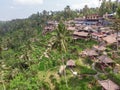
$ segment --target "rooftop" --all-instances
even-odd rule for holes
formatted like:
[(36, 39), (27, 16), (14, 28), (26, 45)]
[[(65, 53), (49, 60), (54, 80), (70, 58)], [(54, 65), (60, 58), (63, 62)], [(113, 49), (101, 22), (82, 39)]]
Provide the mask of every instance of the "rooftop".
[(106, 90), (120, 90), (120, 87), (112, 81), (108, 79), (106, 80), (98, 81), (99, 84)]
[(75, 61), (71, 60), (68, 60), (66, 64), (68, 66), (75, 66)]
[(83, 55), (84, 54), (88, 56), (97, 56), (98, 54), (95, 50), (91, 50), (85, 49), (87, 50), (83, 51)]
[(103, 40), (107, 42), (109, 44), (111, 44), (117, 42), (116, 37), (116, 35), (110, 35), (108, 36), (103, 38)]
[(102, 51), (106, 49), (104, 46), (99, 46), (97, 45), (92, 47), (97, 50)]
[(114, 61), (106, 55), (101, 55), (103, 56), (98, 57), (99, 60), (104, 63), (113, 63)]
[(88, 33), (84, 32), (79, 32), (75, 31), (73, 34), (78, 36), (82, 36), (87, 37), (88, 35)]

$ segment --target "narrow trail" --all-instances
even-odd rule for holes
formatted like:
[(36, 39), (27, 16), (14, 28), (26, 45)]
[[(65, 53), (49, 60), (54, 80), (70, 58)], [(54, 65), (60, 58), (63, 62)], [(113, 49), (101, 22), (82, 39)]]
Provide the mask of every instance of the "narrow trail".
[[(41, 60), (43, 57), (44, 56), (48, 58), (49, 58), (48, 53), (51, 49), (54, 43), (53, 44), (54, 39), (55, 38), (51, 39), (50, 40), (48, 46), (48, 47), (43, 53), (39, 59)], [(94, 75), (90, 75), (90, 76), (94, 76), (94, 78), (98, 80), (100, 78), (98, 77), (100, 74), (104, 74), (106, 73), (102, 73), (97, 70), (96, 70), (95, 66), (97, 62), (96, 60), (92, 65), (92, 69), (96, 71), (98, 73)], [(74, 72), (71, 68), (71, 72), (73, 73)], [(42, 62), (37, 63), (40, 64)], [(51, 83), (51, 85), (52, 85), (52, 84)]]
[(97, 61), (92, 64), (92, 69), (96, 71), (97, 73), (97, 74), (93, 76), (98, 80), (100, 78), (98, 76), (101, 74), (106, 74), (104, 73), (98, 72), (99, 71), (95, 69), (95, 64), (96, 66)]

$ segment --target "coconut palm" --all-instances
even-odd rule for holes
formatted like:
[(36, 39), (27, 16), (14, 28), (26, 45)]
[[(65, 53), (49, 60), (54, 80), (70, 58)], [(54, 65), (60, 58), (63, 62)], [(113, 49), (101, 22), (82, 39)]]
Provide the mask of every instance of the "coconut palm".
[(70, 39), (69, 35), (70, 37), (69, 33), (70, 34), (68, 30), (66, 30), (65, 25), (61, 22), (58, 26), (57, 30), (56, 28), (56, 33), (54, 34), (52, 38), (53, 38), (53, 43), (54, 41), (53, 48), (57, 48), (60, 52), (67, 52), (67, 43)]
[(113, 26), (116, 33), (117, 45), (117, 52), (118, 50), (118, 45), (119, 47), (118, 40), (120, 28), (120, 20), (119, 19), (115, 19), (117, 20), (114, 20), (114, 22)]
[[(66, 28), (65, 26), (61, 21), (56, 30), (56, 33), (53, 35), (52, 40), (53, 38), (53, 43), (52, 48), (55, 48), (56, 49), (61, 53), (62, 57), (62, 62), (64, 66), (63, 53), (66, 53), (68, 49), (67, 46), (68, 48), (68, 41), (72, 40), (70, 38), (70, 33)], [(68, 88), (66, 76), (66, 72), (64, 73), (66, 84), (66, 85)]]
[(120, 20), (120, 5), (117, 9), (117, 15)]
[(119, 48), (119, 46), (118, 48), (119, 44), (118, 41), (120, 29), (120, 7), (118, 7), (117, 12), (117, 16), (113, 21), (112, 19), (113, 23), (113, 27), (116, 33), (117, 45), (117, 53)]

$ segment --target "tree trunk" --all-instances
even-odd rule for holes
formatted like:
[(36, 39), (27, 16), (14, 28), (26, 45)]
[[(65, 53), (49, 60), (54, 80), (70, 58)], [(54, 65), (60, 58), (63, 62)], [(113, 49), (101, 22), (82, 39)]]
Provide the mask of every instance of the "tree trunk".
[[(64, 68), (64, 76), (66, 84), (66, 87), (68, 87), (68, 84), (66, 76), (66, 70)], [(63, 58), (63, 54), (62, 57), (63, 66), (65, 66)]]
[(118, 32), (120, 31), (117, 31), (117, 37), (116, 35), (117, 43), (117, 53), (119, 51), (119, 47), (118, 38)]

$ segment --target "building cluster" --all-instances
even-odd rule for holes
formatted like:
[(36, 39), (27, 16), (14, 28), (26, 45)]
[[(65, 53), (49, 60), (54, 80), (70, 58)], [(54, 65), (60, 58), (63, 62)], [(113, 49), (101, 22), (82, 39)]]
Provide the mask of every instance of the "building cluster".
[[(80, 16), (80, 18), (76, 18), (73, 20), (65, 21), (64, 23), (66, 26), (67, 30), (69, 30), (73, 32), (73, 39), (88, 39), (90, 38), (95, 39), (99, 41), (104, 41), (110, 44), (113, 43), (117, 42), (117, 39), (120, 43), (120, 37), (118, 39), (116, 34), (115, 32), (116, 31), (110, 28), (111, 27), (106, 27), (106, 25), (110, 24), (109, 22), (104, 19), (107, 18), (113, 18), (113, 15), (109, 14), (102, 15), (104, 16), (102, 17), (98, 16), (100, 15), (94, 14), (93, 15), (89, 15), (85, 17), (81, 18)], [(52, 31), (56, 29), (59, 23), (56, 21), (47, 21), (46, 24), (45, 28), (44, 26), (43, 34), (47, 34), (45, 33)], [(118, 36), (120, 36), (120, 33), (119, 34)]]
[(117, 84), (112, 81), (108, 79), (106, 80), (98, 81), (98, 83), (102, 86), (102, 90), (120, 90), (120, 88)]
[(45, 34), (48, 32), (50, 32), (54, 30), (55, 30), (58, 25), (58, 22), (56, 21), (47, 21), (43, 31), (42, 33)]
[[(88, 57), (92, 59), (90, 60), (97, 60), (94, 62), (97, 62), (96, 65), (97, 68), (97, 64), (101, 70), (104, 71), (106, 68), (111, 67), (114, 69), (115, 73), (119, 73), (120, 72), (120, 68), (118, 71), (118, 67), (114, 61), (109, 57), (105, 51), (107, 45), (116, 44), (118, 43), (118, 46), (120, 46), (120, 32), (117, 32), (111, 28), (106, 26), (110, 23), (104, 20), (106, 19), (103, 18), (107, 18), (114, 19), (113, 15), (111, 14), (106, 14), (102, 17), (98, 16), (100, 15), (90, 15), (83, 18), (76, 18), (73, 20), (66, 21), (64, 22), (67, 28), (67, 30), (71, 30), (69, 31), (73, 32), (72, 36), (74, 40), (82, 39), (86, 40), (93, 39), (99, 42), (99, 44), (94, 46), (90, 49), (86, 49), (80, 53), (81, 57)], [(98, 80), (99, 85), (103, 86), (102, 87), (102, 90), (120, 90), (120, 87), (115, 83), (109, 79), (105, 80)], [(68, 60), (66, 64), (66, 66), (71, 68), (76, 66), (74, 60)], [(71, 69), (74, 75), (77, 75), (77, 72), (75, 72)], [(64, 69), (60, 69), (59, 73), (60, 71)]]
[[(73, 20), (72, 20), (65, 22), (66, 27), (67, 25), (67, 30), (73, 31), (73, 39), (94, 39), (100, 42), (103, 41), (108, 44), (112, 44), (117, 42), (117, 40), (120, 44), (120, 32), (117, 33), (115, 30), (110, 27), (106, 27), (111, 24), (109, 23), (111, 22), (107, 22), (105, 19), (105, 18), (101, 17), (98, 15), (90, 15), (88, 16), (87, 16), (83, 18), (76, 18)], [(110, 17), (106, 15), (106, 19), (107, 18), (112, 18), (112, 16)]]

